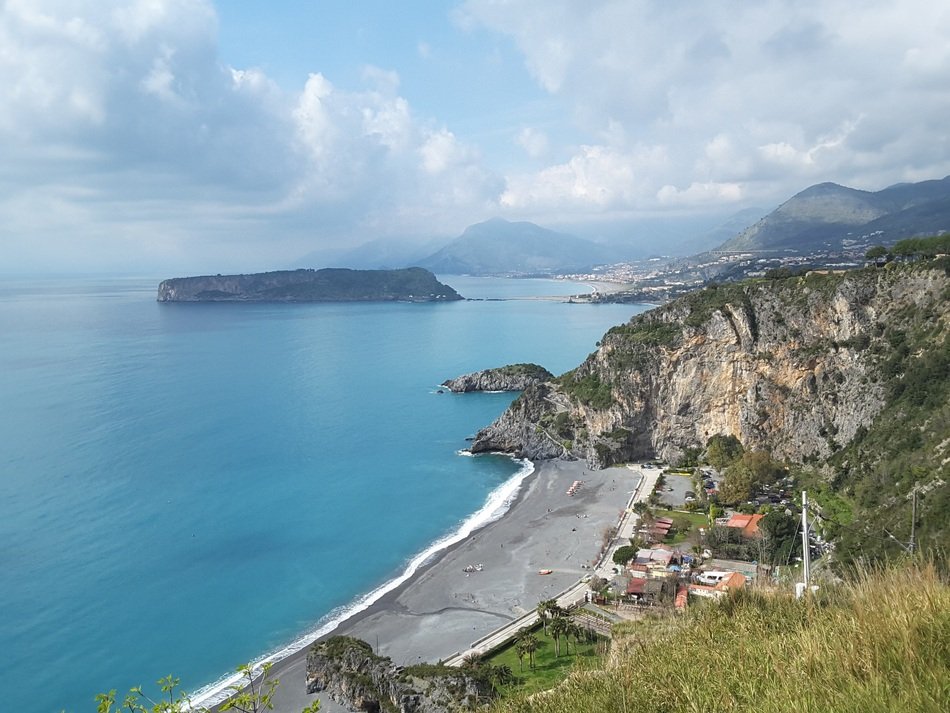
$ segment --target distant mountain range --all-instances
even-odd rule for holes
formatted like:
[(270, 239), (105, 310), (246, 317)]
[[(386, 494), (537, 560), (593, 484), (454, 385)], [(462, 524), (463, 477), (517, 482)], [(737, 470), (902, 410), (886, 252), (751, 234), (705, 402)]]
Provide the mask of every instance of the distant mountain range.
[(939, 180), (897, 184), (877, 192), (860, 191), (833, 183), (823, 183), (812, 186), (797, 194), (766, 216), (720, 246), (721, 251), (786, 251), (813, 252), (823, 250), (838, 250), (861, 244), (889, 244), (906, 237), (938, 233), (943, 230), (950, 230), (950, 177)]
[(461, 235), (433, 254), (417, 262), (419, 266), (440, 274), (541, 274), (579, 271), (613, 260), (613, 253), (605, 247), (575, 236), (546, 229), (529, 222), (511, 222), (498, 218), (468, 226)]

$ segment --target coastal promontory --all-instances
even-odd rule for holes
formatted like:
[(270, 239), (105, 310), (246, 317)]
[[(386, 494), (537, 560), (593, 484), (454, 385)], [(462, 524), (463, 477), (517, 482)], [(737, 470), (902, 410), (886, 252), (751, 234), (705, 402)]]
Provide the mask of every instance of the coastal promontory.
[(520, 363), (497, 368), (483, 370), (467, 374), (445, 381), (441, 385), (456, 393), (486, 391), (490, 392), (505, 391), (522, 391), (530, 385), (544, 382), (553, 379), (554, 375), (546, 369), (536, 364)]
[(389, 301), (433, 302), (463, 300), (453, 288), (438, 281), (434, 274), (422, 268), (412, 267), (398, 270), (355, 270), (342, 268), (304, 269), (235, 275), (221, 275), (174, 278), (162, 281), (159, 286), (157, 301), (162, 302), (322, 302)]
[[(689, 468), (717, 438), (731, 438), (748, 451), (783, 463), (812, 478), (812, 492), (827, 491), (847, 505), (847, 515), (829, 525), (829, 536), (841, 530), (838, 553), (857, 557), (883, 550), (881, 533), (898, 520), (915, 523), (915, 546), (940, 549), (950, 542), (946, 483), (950, 478), (950, 378), (950, 264), (947, 257), (920, 257), (909, 262), (843, 272), (819, 271), (710, 286), (675, 300), (609, 330), (583, 364), (553, 380), (529, 386), (495, 422), (475, 435), (471, 453), (504, 452), (530, 459), (577, 459), (599, 467), (657, 457)], [(740, 470), (727, 472), (724, 483), (738, 482)], [(929, 493), (913, 511), (913, 493)]]

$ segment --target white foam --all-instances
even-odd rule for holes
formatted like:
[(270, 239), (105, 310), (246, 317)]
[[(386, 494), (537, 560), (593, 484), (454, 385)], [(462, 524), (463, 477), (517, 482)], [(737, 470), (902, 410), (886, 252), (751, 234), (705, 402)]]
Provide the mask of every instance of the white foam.
[[(465, 539), (478, 529), (501, 518), (508, 510), (518, 494), (525, 479), (534, 472), (534, 464), (528, 460), (516, 460), (522, 465), (517, 473), (490, 492), (483, 506), (463, 521), (456, 530), (439, 539), (427, 548), (410, 559), (402, 574), (360, 597), (349, 605), (335, 609), (318, 622), (313, 630), (304, 634), (286, 646), (253, 662), (252, 669), (255, 676), (260, 673), (264, 664), (277, 662), (303, 649), (330, 632), (352, 616), (364, 610), (411, 578), (419, 568), (441, 551)], [(193, 693), (191, 697), (192, 707), (211, 707), (224, 701), (232, 694), (233, 687), (242, 683), (243, 674), (231, 673)], [(469, 452), (460, 451), (460, 455), (473, 455)]]

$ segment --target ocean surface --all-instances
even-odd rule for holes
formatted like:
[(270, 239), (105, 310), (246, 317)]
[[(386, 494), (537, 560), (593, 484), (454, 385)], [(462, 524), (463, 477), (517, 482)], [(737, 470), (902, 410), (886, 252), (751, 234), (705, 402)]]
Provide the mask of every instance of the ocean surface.
[(41, 713), (93, 711), (95, 693), (144, 685), (172, 673), (192, 692), (218, 680), (237, 665), (283, 649), (339, 617), (419, 563), (425, 554), (502, 512), (525, 466), (501, 456), (462, 457), (466, 439), (503, 412), (511, 394), (437, 394), (439, 382), (468, 371), (522, 361), (538, 362), (557, 374), (575, 367), (607, 329), (646, 307), (634, 305), (585, 305), (508, 298), (588, 292), (588, 286), (552, 281), (449, 277), (441, 278), (473, 301), (444, 304), (157, 304), (157, 278), (0, 279), (0, 666), (6, 682), (3, 710)]

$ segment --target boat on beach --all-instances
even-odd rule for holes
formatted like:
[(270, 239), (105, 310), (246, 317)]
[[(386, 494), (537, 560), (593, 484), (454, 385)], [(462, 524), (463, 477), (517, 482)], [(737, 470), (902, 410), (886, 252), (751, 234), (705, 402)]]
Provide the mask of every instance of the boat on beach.
[(540, 569), (538, 572), (539, 575), (548, 575), (553, 573), (553, 569)]

